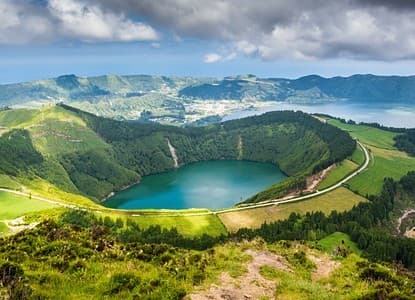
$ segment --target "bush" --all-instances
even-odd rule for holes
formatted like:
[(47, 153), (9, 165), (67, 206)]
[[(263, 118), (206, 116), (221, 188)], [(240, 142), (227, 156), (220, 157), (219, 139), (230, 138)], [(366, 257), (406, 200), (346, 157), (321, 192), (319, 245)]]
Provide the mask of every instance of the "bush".
[(62, 215), (60, 219), (61, 223), (65, 224), (69, 224), (79, 226), (85, 228), (89, 227), (93, 224), (97, 222), (97, 220), (95, 216), (91, 213), (86, 211), (76, 210), (69, 210), (62, 214)]
[(130, 273), (117, 273), (113, 275), (112, 275), (109, 282), (109, 287), (108, 294), (116, 294), (124, 290), (128, 290), (130, 291), (140, 284), (141, 281), (139, 277), (134, 274)]
[(0, 267), (0, 282), (2, 286), (8, 286), (15, 282), (22, 280), (24, 273), (23, 269), (18, 265), (13, 263), (8, 262), (4, 262)]

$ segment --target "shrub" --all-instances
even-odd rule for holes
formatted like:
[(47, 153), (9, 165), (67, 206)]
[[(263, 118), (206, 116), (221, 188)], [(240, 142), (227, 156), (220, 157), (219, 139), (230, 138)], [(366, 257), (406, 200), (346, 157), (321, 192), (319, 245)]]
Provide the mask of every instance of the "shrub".
[(134, 274), (130, 273), (117, 273), (113, 275), (112, 275), (109, 282), (109, 289), (107, 293), (110, 294), (116, 294), (124, 290), (129, 290), (129, 291), (133, 290), (136, 286), (140, 284), (141, 281), (139, 277)]
[(24, 273), (23, 269), (18, 265), (13, 263), (8, 262), (4, 262), (0, 267), (0, 281), (3, 287), (4, 286), (8, 286), (15, 282), (22, 280)]

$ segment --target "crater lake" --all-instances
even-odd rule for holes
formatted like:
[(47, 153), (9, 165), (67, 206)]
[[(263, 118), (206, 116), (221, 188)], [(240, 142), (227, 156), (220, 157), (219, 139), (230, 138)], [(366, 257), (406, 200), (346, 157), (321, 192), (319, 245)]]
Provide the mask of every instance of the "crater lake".
[(204, 208), (214, 209), (230, 207), (276, 183), (280, 182), (287, 177), (278, 167), (270, 163), (263, 163), (244, 161), (232, 161), (223, 160), (219, 161), (207, 161), (190, 164), (168, 172), (143, 177), (140, 183), (117, 193), (102, 204), (108, 207), (123, 209), (171, 209)]

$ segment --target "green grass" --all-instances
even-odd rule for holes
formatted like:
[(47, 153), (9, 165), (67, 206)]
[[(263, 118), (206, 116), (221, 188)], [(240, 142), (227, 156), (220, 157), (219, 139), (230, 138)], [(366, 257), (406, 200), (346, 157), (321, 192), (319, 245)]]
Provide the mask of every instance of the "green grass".
[(349, 160), (345, 160), (341, 162), (331, 171), (329, 173), (318, 185), (318, 189), (321, 190), (335, 184), (350, 174), (359, 167), (357, 164)]
[(0, 174), (0, 187), (14, 190), (19, 190), (21, 187), (21, 185), (14, 179), (9, 176), (4, 174)]
[(394, 149), (394, 142), (393, 138), (398, 134), (396, 133), (390, 132), (376, 128), (368, 126), (358, 125), (344, 124), (337, 120), (333, 119), (329, 119), (327, 122), (337, 127), (350, 133), (351, 136), (359, 139), (363, 143), (367, 145), (374, 146), (378, 148), (387, 149)]
[(357, 146), (356, 150), (353, 153), (350, 159), (352, 161), (358, 165), (362, 165), (365, 161), (365, 156), (363, 151), (360, 146)]
[(25, 191), (26, 193), (30, 192), (34, 195), (46, 198), (54, 201), (59, 202), (76, 205), (81, 207), (88, 208), (103, 209), (102, 206), (87, 198), (81, 195), (65, 192), (48, 182), (39, 178), (35, 179), (25, 179), (27, 178), (21, 180), (26, 187)]
[(39, 113), (39, 110), (19, 109), (15, 109), (17, 110), (11, 110), (1, 111), (0, 114), (0, 126), (11, 128), (16, 127), (20, 128), (22, 127), (31, 125), (33, 121)]
[(415, 159), (406, 155), (405, 153), (395, 150), (387, 150), (371, 147), (373, 157), (367, 170), (364, 171), (350, 180), (349, 183), (350, 189), (363, 195), (380, 194), (383, 184), (384, 178), (389, 177), (398, 180), (410, 171), (415, 169)]
[(323, 249), (329, 253), (333, 253), (336, 247), (340, 245), (344, 245), (345, 247), (349, 248), (354, 252), (360, 255), (361, 251), (353, 241), (351, 241), (349, 235), (346, 234), (341, 232), (336, 232), (318, 241), (318, 245), (320, 245)]
[(327, 214), (334, 210), (340, 212), (348, 210), (359, 203), (367, 200), (345, 188), (341, 187), (330, 192), (311, 199), (298, 202), (284, 204), (239, 211), (218, 214), (220, 218), (230, 232), (234, 232), (243, 227), (254, 228), (258, 228), (265, 222), (270, 222), (287, 219), (291, 213), (296, 212), (294, 213), (304, 214), (308, 212), (321, 211)]
[(54, 207), (54, 205), (46, 202), (30, 199), (20, 196), (9, 193), (4, 192), (0, 192), (0, 220), (7, 220), (14, 219), (21, 216), (31, 212), (39, 211)]
[(3, 233), (7, 233), (9, 230), (6, 224), (5, 223), (0, 221), (0, 234)]
[(123, 219), (130, 219), (134, 221), (142, 228), (147, 228), (153, 225), (159, 225), (163, 228), (169, 229), (176, 228), (178, 232), (186, 236), (199, 236), (206, 234), (213, 236), (218, 236), (222, 234), (228, 234), (225, 227), (216, 215), (186, 216), (186, 212), (181, 213), (177, 213), (177, 216), (163, 216), (163, 212), (158, 215), (139, 215), (131, 216), (122, 211), (118, 212), (114, 211), (110, 213), (106, 212), (102, 214), (97, 214), (97, 216), (109, 216), (113, 218), (120, 217)]
[[(398, 180), (410, 171), (415, 170), (415, 159), (409, 156), (405, 153), (398, 150), (394, 147), (394, 137), (398, 134), (368, 126), (344, 124), (337, 120), (332, 119), (328, 119), (329, 123), (349, 132), (351, 136), (357, 138), (369, 148), (372, 157), (368, 169), (353, 178), (348, 182), (350, 189), (362, 195), (375, 195), (380, 193), (383, 185), (384, 178), (390, 177), (396, 180)], [(354, 154), (351, 160), (358, 160), (358, 154)]]

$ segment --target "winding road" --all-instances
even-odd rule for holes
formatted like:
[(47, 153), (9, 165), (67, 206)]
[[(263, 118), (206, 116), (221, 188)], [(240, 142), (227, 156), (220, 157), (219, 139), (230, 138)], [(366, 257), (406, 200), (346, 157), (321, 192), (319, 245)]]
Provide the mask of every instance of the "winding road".
[(356, 140), (357, 143), (363, 151), (365, 156), (365, 162), (355, 171), (335, 184), (325, 189), (316, 191), (316, 192), (302, 196), (286, 199), (278, 199), (270, 200), (240, 207), (229, 208), (213, 211), (194, 213), (155, 213), (150, 214), (148, 213), (142, 214), (138, 211), (106, 208), (101, 209), (87, 209), (71, 204), (64, 203), (31, 194), (4, 188), (0, 188), (0, 192), (6, 192), (46, 202), (60, 206), (75, 209), (101, 213), (105, 211), (108, 212), (110, 211), (128, 213), (135, 217), (145, 216), (150, 218), (151, 216), (158, 217), (163, 216), (168, 217), (191, 216), (213, 215), (231, 212), (246, 210), (270, 206), (301, 201), (322, 195), (332, 191), (336, 189), (366, 169), (369, 164), (370, 160), (369, 152), (363, 144)]

